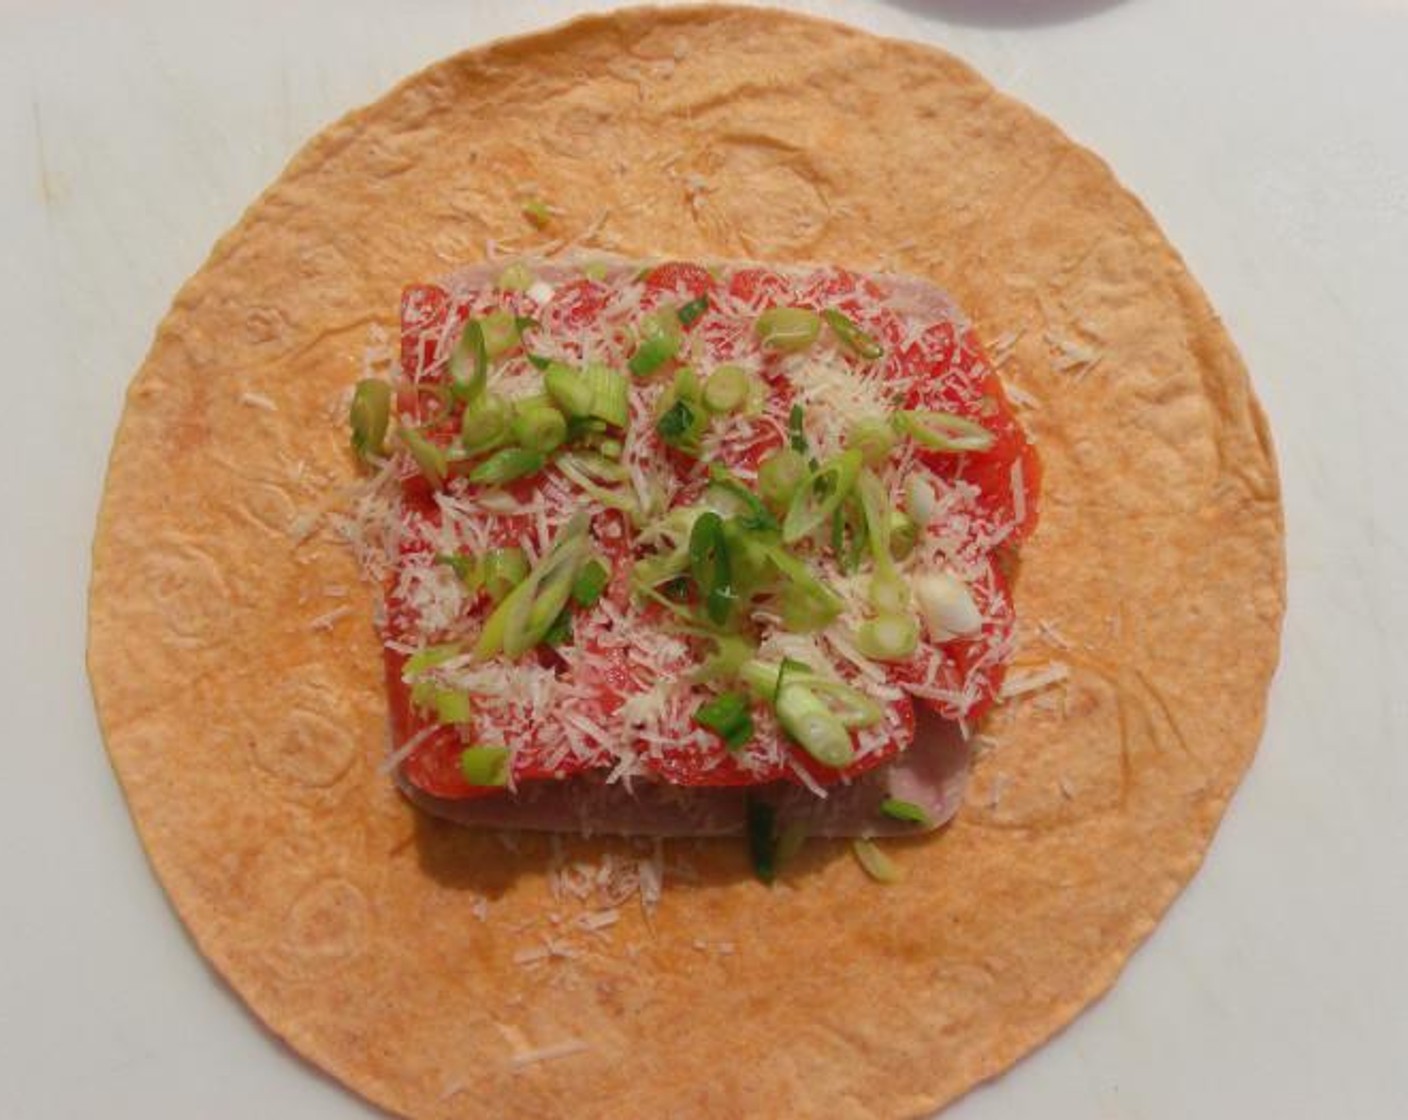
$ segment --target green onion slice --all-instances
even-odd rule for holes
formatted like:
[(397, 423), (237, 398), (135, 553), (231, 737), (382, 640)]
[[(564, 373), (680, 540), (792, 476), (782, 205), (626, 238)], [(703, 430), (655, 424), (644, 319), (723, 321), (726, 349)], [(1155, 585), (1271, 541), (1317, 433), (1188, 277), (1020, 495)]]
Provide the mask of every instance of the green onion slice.
[(884, 349), (873, 336), (859, 328), (856, 323), (840, 311), (832, 309), (822, 311), (822, 316), (843, 346), (863, 359), (874, 360), (884, 355)]
[(702, 392), (702, 402), (709, 411), (718, 414), (732, 413), (742, 408), (747, 401), (749, 390), (749, 379), (746, 371), (736, 365), (726, 364), (716, 368), (705, 383)]
[(517, 317), (509, 310), (498, 310), (487, 314), (480, 322), (488, 359), (495, 359), (512, 350), (521, 340), (521, 331), (530, 326), (537, 326), (536, 321), (527, 317)]
[(808, 348), (816, 341), (820, 330), (821, 320), (815, 311), (797, 307), (775, 307), (762, 312), (755, 322), (755, 333), (764, 348), (786, 352), (799, 352)]
[(541, 640), (543, 644), (553, 647), (558, 647), (571, 644), (573, 637), (573, 629), (571, 611), (564, 608), (553, 622)]
[(548, 395), (568, 417), (581, 418), (592, 415), (593, 395), (592, 389), (584, 377), (571, 367), (561, 362), (554, 361), (549, 364), (544, 374), (544, 384)]
[(461, 655), (462, 649), (456, 642), (429, 646), (408, 657), (403, 666), (402, 679), (408, 683), (412, 683), (432, 669)]
[(571, 594), (573, 601), (583, 608), (591, 608), (599, 601), (610, 579), (610, 571), (600, 560), (592, 559), (585, 564), (573, 584)]
[(730, 495), (743, 505), (745, 512), (739, 516), (741, 527), (754, 532), (769, 532), (779, 529), (777, 521), (759, 498), (736, 478), (724, 464), (714, 463), (710, 469), (710, 485)]
[(567, 603), (589, 551), (588, 517), (580, 512), (560, 530), (552, 545), (524, 581), (517, 585), (487, 619), (474, 648), (475, 657), (488, 658), (501, 652), (511, 658), (517, 658), (540, 643), (549, 632)]
[(489, 355), (484, 326), (479, 320), (471, 318), (466, 323), (449, 357), (449, 368), (451, 391), (456, 399), (467, 404), (475, 401), (486, 389), (489, 364)]
[(593, 362), (586, 365), (583, 376), (591, 395), (589, 410), (591, 415), (617, 428), (624, 429), (629, 423), (629, 386), (626, 378), (615, 370), (603, 364)]
[(483, 585), (483, 570), (476, 558), (469, 555), (440, 553), (435, 556), (435, 561), (450, 568), (468, 591), (476, 591)]
[(708, 295), (704, 294), (681, 305), (677, 313), (678, 321), (684, 326), (689, 327), (710, 308), (710, 301)]
[(901, 870), (872, 840), (859, 838), (852, 841), (852, 850), (858, 862), (871, 878), (882, 884), (891, 885), (902, 881), (903, 875)]
[(502, 787), (508, 784), (511, 756), (507, 747), (478, 745), (467, 748), (460, 755), (460, 771), (468, 784), (479, 787)]
[(876, 467), (887, 461), (897, 442), (895, 430), (887, 420), (874, 417), (863, 417), (854, 421), (848, 426), (845, 437), (845, 447), (858, 450), (867, 466)]
[(861, 625), (857, 631), (856, 644), (861, 653), (872, 660), (890, 662), (907, 660), (914, 653), (918, 640), (918, 624), (911, 614), (883, 613)]
[(832, 517), (854, 488), (862, 466), (862, 459), (859, 451), (851, 450), (839, 454), (818, 467), (792, 497), (783, 524), (783, 542), (790, 544), (803, 539)]
[(717, 625), (726, 625), (738, 596), (733, 584), (722, 518), (716, 512), (706, 511), (695, 520), (689, 540), (689, 555), (691, 572), (710, 620)]
[(384, 457), (386, 453), (385, 440), (389, 425), (392, 396), (391, 386), (386, 382), (375, 379), (365, 379), (357, 382), (350, 409), (351, 442), (354, 453), (365, 461), (373, 457)]
[(774, 509), (785, 511), (810, 473), (804, 455), (791, 448), (785, 448), (772, 453), (761, 462), (758, 469), (758, 489), (763, 501)]
[(646, 315), (641, 322), (639, 333), (640, 342), (628, 363), (629, 372), (638, 377), (645, 377), (653, 374), (679, 353), (681, 341), (679, 318), (674, 312), (662, 308)]
[(774, 808), (766, 802), (749, 794), (746, 800), (746, 815), (748, 846), (752, 867), (757, 878), (765, 884), (772, 884), (776, 876), (776, 816)]
[(892, 797), (888, 797), (881, 803), (880, 808), (881, 813), (892, 819), (904, 822), (917, 824), (927, 827), (933, 827), (933, 819), (925, 808), (912, 802)]
[(656, 430), (663, 440), (671, 446), (684, 451), (691, 451), (697, 447), (698, 434), (701, 427), (699, 414), (695, 406), (683, 398), (674, 401), (656, 422)]
[(507, 439), (512, 412), (511, 405), (498, 393), (486, 392), (466, 406), (461, 422), (461, 444), (469, 454), (482, 454), (499, 446)]
[(804, 456), (810, 453), (810, 449), (804, 427), (804, 410), (800, 404), (794, 404), (789, 411), (789, 439), (791, 449), (799, 454)]
[(499, 603), (529, 575), (529, 565), (525, 551), (519, 546), (489, 549), (485, 554), (482, 567), (484, 588), (492, 602)]
[(896, 560), (903, 560), (912, 552), (918, 541), (919, 528), (915, 520), (900, 510), (891, 510), (889, 516), (890, 554)]
[(424, 476), (436, 488), (443, 488), (448, 468), (448, 464), (444, 450), (421, 433), (413, 429), (401, 427), (396, 432), (397, 437), (409, 452)]
[(900, 410), (893, 414), (892, 421), (898, 431), (926, 448), (948, 452), (983, 452), (989, 450), (995, 442), (994, 435), (978, 423), (948, 412), (913, 410)]
[(844, 604), (838, 594), (815, 576), (805, 562), (794, 556), (781, 545), (766, 545), (768, 559), (785, 582), (781, 603), (784, 627), (795, 632), (810, 632), (824, 628), (840, 614)]
[(755, 731), (749, 700), (746, 694), (738, 692), (726, 692), (700, 705), (694, 715), (695, 722), (718, 735), (729, 750), (738, 751), (752, 739)]
[(531, 405), (519, 411), (510, 424), (510, 432), (515, 440), (527, 451), (547, 455), (563, 443), (567, 435), (567, 422), (562, 413), (554, 407), (542, 405)]
[(546, 456), (540, 452), (520, 447), (511, 447), (500, 450), (474, 468), (468, 476), (471, 482), (483, 485), (497, 485), (536, 473), (542, 469), (546, 462)]
[(433, 693), (432, 703), (438, 722), (449, 725), (468, 724), (472, 719), (472, 704), (469, 696), (462, 691), (440, 688)]

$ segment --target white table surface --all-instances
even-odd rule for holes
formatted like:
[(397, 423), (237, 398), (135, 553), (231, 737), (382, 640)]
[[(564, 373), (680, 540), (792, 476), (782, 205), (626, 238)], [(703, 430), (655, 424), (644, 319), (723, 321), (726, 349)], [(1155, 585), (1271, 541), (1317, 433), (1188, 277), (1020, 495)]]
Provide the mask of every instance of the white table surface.
[[(947, 46), (1105, 156), (1160, 220), (1220, 309), (1249, 363), (1280, 447), (1289, 525), (1291, 605), (1265, 742), (1201, 873), (1110, 995), (1037, 1056), (963, 1101), (944, 1118), (1389, 1118), (1408, 1111), (1408, 387), (1408, 0), (897, 0), (803, 5), (861, 26)], [(89, 542), (121, 395), (175, 289), (305, 138), (419, 66), (467, 45), (552, 22), (589, 5), (531, 0), (510, 3), (245, 0), (237, 4), (10, 0), (0, 6), (0, 410), (0, 490), (9, 528), (0, 547), (5, 765), (0, 791), (0, 1117), (352, 1118), (375, 1113), (267, 1037), (195, 953), (148, 870), (99, 741), (82, 663)]]

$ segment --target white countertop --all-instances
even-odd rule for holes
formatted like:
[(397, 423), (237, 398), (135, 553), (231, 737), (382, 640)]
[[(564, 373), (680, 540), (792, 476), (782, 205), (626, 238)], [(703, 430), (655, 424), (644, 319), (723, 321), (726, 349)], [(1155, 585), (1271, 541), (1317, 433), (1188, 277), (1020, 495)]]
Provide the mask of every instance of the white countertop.
[[(1408, 461), (1408, 0), (894, 0), (800, 5), (878, 31), (947, 46), (1102, 154), (1150, 207), (1210, 294), (1245, 354), (1280, 447), (1288, 517), (1291, 605), (1265, 742), (1202, 871), (1110, 995), (1047, 1048), (944, 1114), (953, 1118), (1390, 1118), (1408, 1106)], [(5, 425), (0, 490), (11, 524), (0, 554), (6, 769), (0, 804), (0, 1117), (348, 1118), (377, 1114), (272, 1041), (199, 959), (148, 870), (101, 747), (82, 665), (89, 541), (122, 393), (175, 289), (306, 137), (423, 64), (483, 40), (553, 22), (590, 5), (566, 2), (380, 4), (362, 0), (202, 5), (13, 0), (0, 8), (0, 312)]]

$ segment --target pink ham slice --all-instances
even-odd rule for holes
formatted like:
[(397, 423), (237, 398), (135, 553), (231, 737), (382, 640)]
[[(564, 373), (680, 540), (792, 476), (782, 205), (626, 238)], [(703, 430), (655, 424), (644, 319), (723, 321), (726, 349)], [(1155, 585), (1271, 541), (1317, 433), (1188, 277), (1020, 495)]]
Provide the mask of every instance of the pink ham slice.
[(881, 770), (870, 771), (849, 784), (831, 787), (824, 799), (788, 782), (751, 787), (680, 787), (657, 782), (636, 782), (633, 788), (577, 777), (569, 781), (531, 783), (513, 795), (460, 800), (436, 798), (422, 792), (398, 775), (398, 781), (407, 798), (427, 813), (465, 826), (594, 835), (727, 837), (744, 835), (747, 798), (764, 799), (776, 808), (780, 827), (800, 821), (811, 836), (834, 837), (913, 835), (927, 830), (923, 825), (895, 820), (881, 813), (881, 803), (892, 796), (924, 808), (934, 829), (950, 821), (960, 806), (966, 784), (970, 750), (956, 725), (920, 708), (915, 742), (907, 751)]

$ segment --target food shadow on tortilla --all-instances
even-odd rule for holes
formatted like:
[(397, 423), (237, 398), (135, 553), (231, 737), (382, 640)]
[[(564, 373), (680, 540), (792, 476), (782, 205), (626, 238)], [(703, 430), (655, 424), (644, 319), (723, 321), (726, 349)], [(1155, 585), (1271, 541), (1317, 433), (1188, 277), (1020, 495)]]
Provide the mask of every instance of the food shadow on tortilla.
[[(565, 860), (600, 860), (608, 851), (631, 859), (660, 850), (662, 840), (671, 840), (670, 853), (691, 852), (690, 873), (673, 875), (674, 880), (706, 887), (726, 884), (755, 875), (748, 846), (750, 806), (766, 805), (774, 842), (789, 834), (810, 841), (785, 860), (788, 878), (818, 873), (846, 849), (839, 839), (863, 836), (922, 842), (950, 821), (962, 803), (969, 767), (970, 745), (955, 725), (921, 711), (914, 745), (897, 761), (845, 785), (832, 787), (823, 800), (799, 786), (781, 784), (751, 789), (740, 787), (685, 789), (661, 785), (640, 787), (633, 792), (603, 783), (545, 782), (526, 788), (517, 799), (488, 798), (453, 801), (427, 796), (400, 779), (402, 792), (415, 808), (414, 842), (422, 871), (444, 887), (471, 890), (490, 898), (500, 897), (524, 873), (549, 874)], [(926, 821), (899, 820), (881, 811), (881, 804), (892, 797), (921, 810)]]

